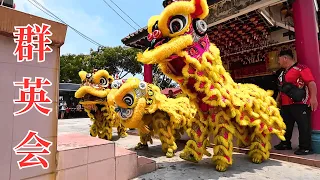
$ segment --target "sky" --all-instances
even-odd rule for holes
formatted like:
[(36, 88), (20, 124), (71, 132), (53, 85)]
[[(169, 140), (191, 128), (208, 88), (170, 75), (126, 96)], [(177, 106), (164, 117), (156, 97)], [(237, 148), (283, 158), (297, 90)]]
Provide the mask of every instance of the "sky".
[[(121, 39), (130, 34), (136, 31), (124, 21), (109, 7), (105, 4), (103, 0), (94, 0), (90, 1), (86, 0), (36, 0), (41, 4), (65, 22), (79, 31), (104, 46), (116, 46), (123, 45)], [(137, 23), (140, 27), (137, 26), (109, 0), (105, 0), (109, 4), (124, 18), (137, 29), (146, 26), (150, 16), (160, 14), (163, 9), (162, 4), (162, 0), (113, 0), (117, 5)], [(65, 54), (69, 53), (76, 54), (89, 54), (91, 48), (96, 50), (97, 46), (88, 41), (73, 31), (72, 29), (68, 28), (66, 36), (65, 43), (61, 48), (61, 54)], [(14, 0), (16, 6), (16, 10), (24, 12), (51, 20), (55, 20), (37, 8), (27, 0)]]
[[(136, 31), (125, 22), (110, 8), (105, 4), (103, 0), (96, 0), (92, 1), (84, 0), (36, 0), (40, 3), (54, 14), (71, 26), (92, 39), (105, 46), (114, 46), (123, 45), (121, 39), (129, 34)], [(158, 14), (163, 10), (162, 4), (162, 0), (113, 0), (118, 6), (132, 18), (136, 23), (142, 27), (146, 26), (150, 16)], [(91, 48), (96, 50), (97, 46), (86, 40), (69, 28), (68, 27), (65, 43), (61, 49), (61, 54), (71, 53), (78, 54), (83, 53), (88, 54)], [(15, 0), (16, 10), (24, 12), (51, 20), (55, 20), (38, 9), (27, 0)], [(114, 5), (112, 4), (110, 0), (105, 0), (124, 18), (137, 29), (140, 29)]]

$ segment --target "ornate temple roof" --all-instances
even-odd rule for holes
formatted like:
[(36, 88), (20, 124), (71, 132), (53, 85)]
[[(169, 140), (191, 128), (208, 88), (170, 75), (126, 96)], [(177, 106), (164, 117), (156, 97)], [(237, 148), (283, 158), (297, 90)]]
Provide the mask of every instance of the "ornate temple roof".
[(145, 46), (146, 48), (148, 44), (147, 37), (148, 33), (147, 32), (147, 26), (145, 27), (140, 29), (132, 33), (125, 37), (121, 40), (124, 45), (140, 49), (145, 49)]
[[(124, 45), (132, 47), (145, 50), (148, 45), (147, 36), (147, 26), (145, 26), (145, 27), (138, 30), (134, 32), (129, 34), (129, 35), (125, 37), (121, 40)], [(207, 0), (209, 6), (223, 0)]]

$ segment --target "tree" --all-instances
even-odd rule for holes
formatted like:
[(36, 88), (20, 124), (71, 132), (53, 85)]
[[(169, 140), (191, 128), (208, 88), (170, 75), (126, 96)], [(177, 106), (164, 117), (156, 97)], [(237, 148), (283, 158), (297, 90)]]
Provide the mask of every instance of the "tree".
[(139, 51), (140, 53), (140, 50), (133, 48), (126, 48), (119, 46), (117, 47), (105, 47), (103, 48), (99, 51), (92, 51), (91, 53), (92, 59), (91, 63), (93, 67), (100, 69), (102, 68), (107, 70), (110, 74), (118, 74), (118, 75), (120, 79), (124, 77), (131, 72), (132, 76), (137, 74), (142, 73), (142, 68), (143, 64), (137, 61), (136, 56)]
[[(105, 69), (112, 75), (118, 74), (118, 77), (121, 79), (131, 72), (132, 75), (141, 74), (143, 69), (143, 64), (137, 61), (137, 53), (141, 51), (141, 50), (133, 48), (128, 48), (120, 46), (115, 47), (101, 47), (96, 51), (91, 49), (89, 55), (80, 54), (78, 55), (72, 54), (62, 55), (60, 58), (60, 82), (82, 83), (77, 73), (82, 70), (90, 72), (94, 69)], [(176, 87), (177, 84), (161, 72), (161, 70), (155, 65), (153, 65), (153, 77), (154, 84), (158, 86), (162, 89)]]
[(78, 72), (81, 70), (90, 71), (91, 69), (90, 64), (89, 66), (90, 61), (90, 57), (87, 55), (82, 54), (78, 55), (72, 54), (68, 54), (66, 55), (62, 55), (60, 58), (60, 82), (65, 82), (80, 83), (81, 81), (78, 75)]
[(153, 66), (153, 84), (157, 85), (162, 90), (166, 88), (174, 88), (178, 86), (179, 85), (170, 78), (163, 74), (163, 73), (159, 68), (158, 66), (154, 65)]
[(112, 75), (118, 74), (119, 78), (123, 78), (125, 76), (130, 73), (134, 75), (142, 73), (142, 64), (136, 60), (136, 55), (140, 50), (132, 48), (127, 48), (119, 46), (117, 47), (107, 47), (99, 48), (98, 51), (91, 50), (89, 55), (79, 54), (81, 55), (69, 54), (60, 56), (60, 82), (65, 82), (82, 83), (77, 73), (82, 70), (89, 72), (94, 69), (104, 69), (108, 71)]

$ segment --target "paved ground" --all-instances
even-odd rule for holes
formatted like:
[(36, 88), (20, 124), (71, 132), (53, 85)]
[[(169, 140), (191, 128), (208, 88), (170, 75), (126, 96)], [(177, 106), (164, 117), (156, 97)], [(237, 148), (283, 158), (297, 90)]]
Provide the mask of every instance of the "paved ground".
[[(258, 165), (251, 163), (246, 155), (235, 153), (233, 157), (234, 161), (233, 166), (229, 168), (227, 172), (221, 173), (215, 171), (214, 167), (209, 158), (205, 157), (201, 163), (197, 164), (186, 162), (179, 158), (179, 151), (175, 158), (167, 159), (161, 151), (160, 141), (154, 138), (154, 144), (150, 147), (148, 151), (141, 151), (137, 153), (140, 155), (145, 156), (155, 160), (158, 166), (158, 170), (154, 172), (136, 178), (135, 180), (177, 180), (175, 179), (184, 180), (200, 180), (217, 179), (221, 180), (230, 179), (263, 180), (315, 180), (320, 179), (320, 169), (303, 165), (281, 161), (270, 159), (272, 160), (267, 161), (262, 164)], [(76, 132), (86, 134), (88, 134), (90, 121), (89, 119), (67, 119), (63, 120), (59, 120), (59, 134)], [(130, 149), (132, 149), (139, 141), (139, 137), (135, 136), (130, 136), (123, 139), (118, 139), (116, 133), (114, 133), (116, 145)], [(180, 151), (183, 145), (180, 145)]]

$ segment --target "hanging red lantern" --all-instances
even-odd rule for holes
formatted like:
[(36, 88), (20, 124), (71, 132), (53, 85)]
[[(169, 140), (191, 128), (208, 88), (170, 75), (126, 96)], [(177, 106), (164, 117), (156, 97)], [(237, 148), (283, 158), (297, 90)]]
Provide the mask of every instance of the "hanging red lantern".
[(292, 16), (292, 15), (289, 11), (285, 16), (285, 18), (293, 17)]
[(249, 21), (254, 22), (256, 19), (256, 17), (253, 17), (249, 19), (251, 20)]
[(258, 35), (257, 32), (254, 32), (252, 35), (253, 39), (254, 38)]
[(286, 5), (283, 5), (283, 6), (280, 11), (281, 11), (281, 14), (286, 15), (288, 11), (288, 9)]
[(233, 39), (236, 39), (237, 38), (237, 34), (234, 34), (233, 37)]
[(264, 25), (261, 23), (257, 25), (257, 29), (261, 31), (263, 28), (264, 30)]

